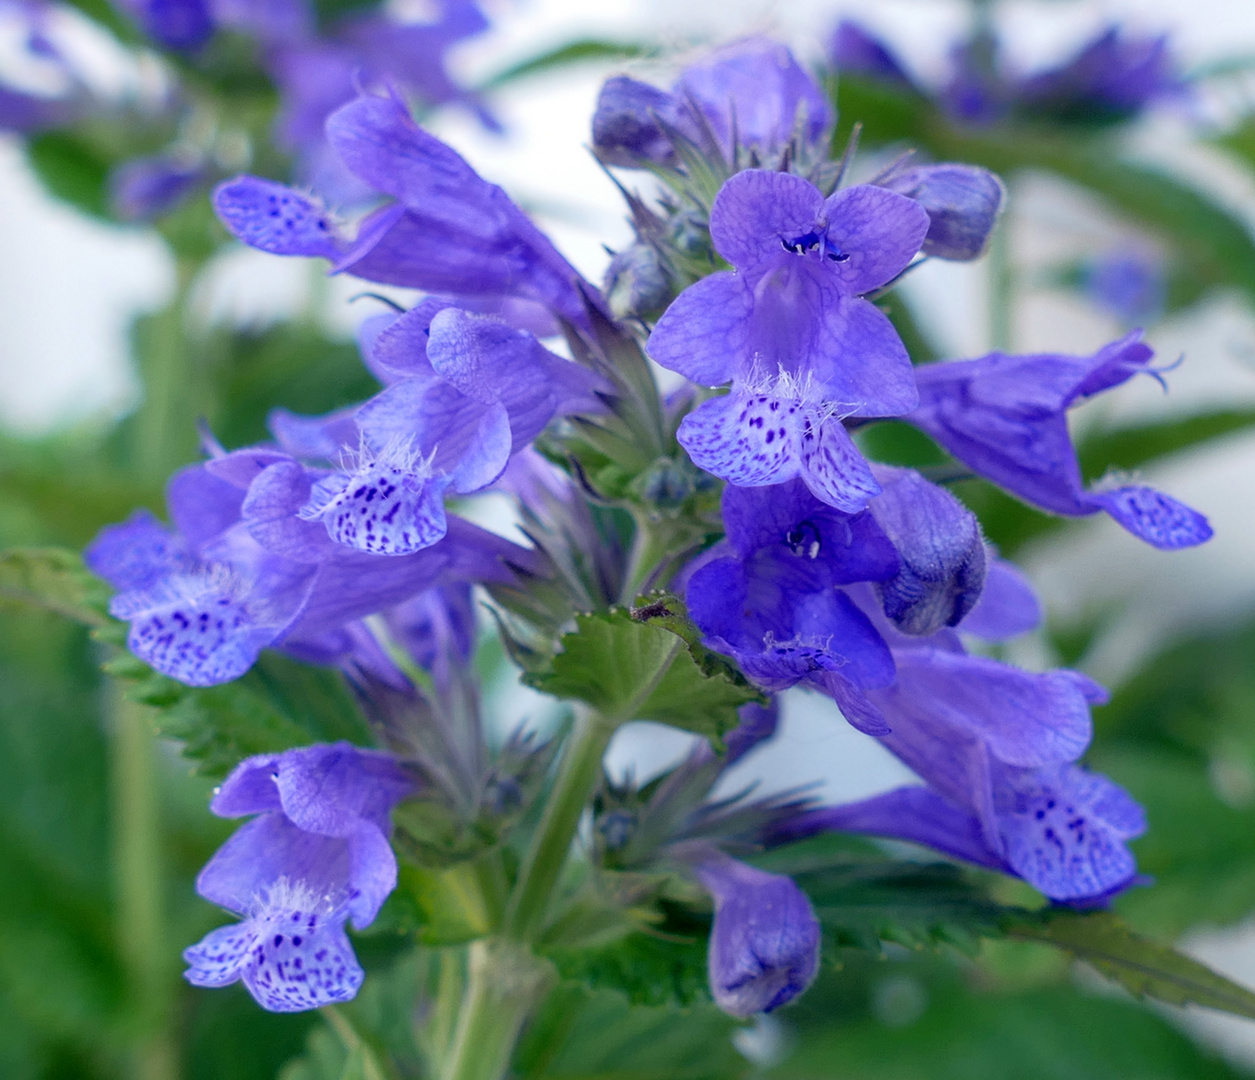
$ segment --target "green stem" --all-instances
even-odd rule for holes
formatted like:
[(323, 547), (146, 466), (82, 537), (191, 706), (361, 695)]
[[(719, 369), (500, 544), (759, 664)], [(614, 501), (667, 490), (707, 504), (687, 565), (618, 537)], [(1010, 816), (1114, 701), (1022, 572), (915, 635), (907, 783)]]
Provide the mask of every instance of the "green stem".
[(116, 683), (110, 687), (112, 722), (113, 851), (117, 902), (117, 930), (120, 949), (126, 966), (137, 1025), (133, 1075), (140, 1080), (172, 1080), (178, 1075), (177, 1052), (165, 1022), (169, 986), (166, 938), (161, 900), (162, 880), (159, 817), (153, 742), (145, 707), (125, 699)]
[(534, 957), (526, 947), (512, 941), (498, 938), (476, 941), (470, 945), (468, 982), (450, 1052), (444, 1064), (440, 1080), (498, 1080), (505, 1075), (520, 1031), (530, 1011), (541, 999), (552, 977), (548, 965)]
[(1005, 212), (995, 228), (991, 239), (989, 251), (990, 295), (990, 331), (992, 348), (999, 351), (1009, 352), (1012, 346), (1014, 311), (1014, 272), (1011, 263), (1010, 236), (1011, 213)]
[(587, 802), (600, 777), (603, 756), (615, 726), (595, 713), (583, 713), (578, 718), (564, 752), (558, 776), (538, 829), (519, 874), (505, 917), (503, 932), (514, 940), (531, 941), (542, 926), (550, 898), (556, 886)]

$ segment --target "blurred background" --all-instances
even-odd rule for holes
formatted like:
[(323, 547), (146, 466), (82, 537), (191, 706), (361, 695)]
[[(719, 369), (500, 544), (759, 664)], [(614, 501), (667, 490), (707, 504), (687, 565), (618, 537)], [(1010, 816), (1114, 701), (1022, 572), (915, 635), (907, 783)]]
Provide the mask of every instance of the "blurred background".
[[(1086, 462), (1113, 460), (1209, 515), (1217, 534), (1209, 545), (1169, 556), (1138, 544), (1105, 517), (1062, 525), (971, 492), (994, 540), (1025, 566), (1047, 604), (1047, 629), (1010, 647), (1009, 658), (1025, 664), (1072, 663), (1115, 689), (1090, 758), (1148, 806), (1152, 829), (1134, 850), (1158, 884), (1119, 901), (1129, 921), (1255, 986), (1255, 509), (1255, 7), (1230, 0), (1009, 0), (988, 9), (1009, 69), (1028, 72), (1060, 63), (1112, 21), (1139, 35), (1164, 34), (1189, 90), (1115, 127), (1060, 129), (1036, 161), (1027, 135), (1005, 175), (1012, 192), (997, 250), (978, 264), (930, 263), (910, 278), (905, 295), (924, 350), (946, 359), (1004, 349), (1088, 353), (1138, 324), (1170, 372), (1168, 394), (1152, 379), (1137, 380), (1073, 417)], [(99, 651), (82, 629), (53, 616), (0, 606), (0, 1074), (5, 1077), (247, 1078), (341, 1075), (316, 1018), (262, 1015), (239, 989), (209, 994), (182, 986), (177, 952), (220, 920), (190, 882), (229, 827), (204, 811), (213, 778), (195, 774), (173, 742), (151, 740), (143, 714), (98, 673)], [(162, 477), (195, 453), (194, 418), (206, 414), (227, 446), (255, 439), (271, 404), (312, 412), (363, 395), (351, 332), (363, 314), (358, 283), (222, 242), (193, 251), (171, 225), (119, 224), (49, 178), (18, 135), (0, 137), (0, 546), (81, 545), (136, 504), (159, 508)], [(1219, 1077), (1255, 1075), (1255, 1024), (1196, 1011), (1139, 1008), (1032, 946), (998, 945), (979, 956), (854, 955), (796, 1008), (742, 1036), (741, 1051), (778, 1075), (831, 1077)], [(621, 54), (542, 68), (484, 92), (504, 132), (488, 132), (467, 109), (437, 109), (424, 122), (524, 205), (591, 281), (631, 235), (617, 191), (586, 149), (598, 86), (613, 72), (666, 82), (692, 49), (751, 33), (773, 33), (818, 66), (837, 21), (850, 16), (892, 44), (924, 87), (944, 81), (949, 47), (971, 31), (973, 5), (945, 0), (720, 0), (508, 0), (484, 6), (493, 26), (448, 54), (458, 84), (479, 86), (573, 40), (628, 45)], [(759, 781), (766, 792), (814, 779), (827, 796), (856, 799), (902, 782), (903, 768), (815, 697), (788, 697), (781, 736), (733, 782)], [(151, 93), (165, 77), (157, 61), (83, 20), (70, 34), (93, 87), (104, 96)], [(688, 738), (652, 725), (632, 725), (612, 745), (610, 769), (648, 775), (684, 752)], [(494, 668), (493, 712), (501, 727), (544, 718), (545, 703)], [(875, 96), (857, 99), (869, 148), (900, 142), (889, 106)], [(21, 68), (6, 8), (0, 4), (0, 77)], [(180, 372), (154, 407), (153, 372)], [(801, 754), (815, 775), (796, 775)], [(1110, 271), (1126, 291), (1103, 286)]]

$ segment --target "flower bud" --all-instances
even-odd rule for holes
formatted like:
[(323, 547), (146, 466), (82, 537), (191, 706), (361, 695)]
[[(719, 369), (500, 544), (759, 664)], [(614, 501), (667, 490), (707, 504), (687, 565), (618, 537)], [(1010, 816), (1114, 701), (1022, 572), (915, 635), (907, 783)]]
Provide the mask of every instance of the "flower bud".
[(672, 285), (658, 252), (649, 244), (635, 243), (613, 257), (605, 273), (605, 292), (612, 311), (618, 319), (644, 316), (661, 311), (672, 296)]
[(715, 916), (709, 944), (708, 967), (711, 992), (717, 1005), (729, 1015), (744, 1017), (773, 1010), (787, 1003), (809, 986), (817, 971), (820, 949), (820, 927), (806, 895), (790, 878), (761, 871), (709, 850), (694, 867), (694, 871), (715, 902)]
[(921, 250), (926, 254), (953, 261), (971, 261), (983, 254), (1000, 212), (1004, 194), (1003, 184), (996, 175), (982, 168), (955, 164), (938, 164), (907, 169), (890, 176), (881, 186), (914, 199), (922, 205), (929, 215), (929, 227)]
[(973, 607), (980, 595), (986, 572), (984, 544), (977, 519), (946, 490), (929, 482), (914, 471), (880, 466), (874, 471), (884, 490), (870, 502), (871, 514), (897, 550), (901, 563), (897, 576), (876, 584), (887, 617), (904, 633), (916, 635), (931, 634), (945, 626), (956, 626)]

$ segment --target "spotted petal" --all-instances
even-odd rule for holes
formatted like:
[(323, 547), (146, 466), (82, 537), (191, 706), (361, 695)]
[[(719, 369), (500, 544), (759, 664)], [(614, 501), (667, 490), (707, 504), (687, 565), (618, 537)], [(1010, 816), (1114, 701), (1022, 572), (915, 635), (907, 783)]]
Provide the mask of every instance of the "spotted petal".
[(1171, 550), (1198, 545), (1210, 539), (1214, 532), (1204, 516), (1186, 505), (1152, 488), (1143, 486), (1129, 486), (1102, 493), (1091, 493), (1089, 498), (1126, 529), (1157, 548)]
[(447, 529), (443, 498), (450, 479), (414, 471), (408, 464), (390, 462), (386, 458), (362, 466), (355, 474), (341, 476), (342, 486), (333, 494), (329, 485), (321, 488), (299, 513), (304, 520), (321, 519), (335, 542), (365, 553), (380, 555), (406, 555), (430, 546), (443, 538)]
[(219, 185), (213, 196), (214, 208), (225, 225), (239, 239), (251, 246), (277, 255), (319, 256), (334, 260), (339, 250), (339, 244), (328, 218), (314, 202), (282, 184), (252, 176), (243, 175)]
[(695, 464), (716, 476), (741, 486), (757, 486), (780, 483), (797, 475), (799, 468), (798, 438), (802, 409), (799, 403), (764, 394), (735, 393), (706, 403), (687, 416), (681, 424), (677, 436)]
[(272, 920), (255, 946), (243, 978), (248, 990), (263, 1008), (276, 1012), (303, 1011), (350, 1000), (356, 995), (364, 977), (344, 930), (343, 917), (337, 918), (320, 913), (294, 911), (285, 919)]
[(240, 980), (254, 946), (258, 944), (260, 930), (252, 919), (221, 927), (210, 932), (198, 943), (185, 950), (182, 955), (190, 967), (183, 975), (194, 986), (219, 988)]
[(801, 477), (812, 493), (823, 502), (845, 513), (857, 513), (866, 507), (870, 499), (880, 493), (881, 489), (873, 476), (869, 465), (855, 446), (843, 423), (836, 417), (821, 418), (816, 412), (810, 412), (802, 420), (800, 438)]

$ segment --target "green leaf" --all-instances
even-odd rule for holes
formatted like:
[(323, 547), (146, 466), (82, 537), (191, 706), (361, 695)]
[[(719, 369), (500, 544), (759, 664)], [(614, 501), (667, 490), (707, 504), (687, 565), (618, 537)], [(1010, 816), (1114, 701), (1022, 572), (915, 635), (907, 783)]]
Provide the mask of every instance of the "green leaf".
[(640, 43), (611, 41), (600, 39), (587, 38), (572, 41), (519, 62), (490, 77), (478, 88), (482, 91), (495, 90), (529, 76), (535, 75), (580, 63), (595, 61), (629, 59), (648, 55), (654, 51), (653, 47)]
[(751, 1065), (734, 1050), (729, 1036), (741, 1025), (712, 1006), (694, 1006), (689, 1008), (632, 1006), (618, 992), (590, 992), (578, 984), (562, 983), (553, 991), (535, 1018), (531, 1021), (514, 1056), (512, 1072), (529, 1080), (611, 1080), (728, 1080), (748, 1074)]
[(111, 165), (90, 144), (70, 133), (53, 131), (31, 137), (26, 141), (27, 157), (32, 168), (50, 194), (92, 216), (108, 218), (108, 181)]
[(221, 777), (246, 757), (321, 742), (344, 740), (368, 746), (374, 741), (356, 705), (337, 672), (304, 665), (275, 653), (265, 653), (247, 674), (232, 682), (206, 688), (190, 687), (152, 671), (127, 653), (105, 667), (118, 677), (138, 678), (128, 696), (153, 707), (153, 724), (160, 734), (184, 742), (183, 755), (197, 761), (200, 774)]
[(76, 552), (58, 548), (12, 549), (0, 552), (0, 604), (16, 604), (48, 610), (89, 626), (104, 626), (108, 621), (109, 587), (84, 567), (81, 556)]
[(1056, 910), (1038, 918), (1023, 920), (1011, 919), (1004, 923), (1005, 932), (1014, 939), (1041, 942), (1063, 949), (1087, 963), (1140, 998), (1148, 997), (1175, 1005), (1194, 1004), (1255, 1019), (1255, 993), (1172, 948), (1149, 940), (1132, 932), (1115, 914), (1105, 911), (1081, 913)]
[(786, 1057), (765, 1074), (781, 1080), (1238, 1080), (1247, 1075), (1196, 1045), (1171, 1022), (1132, 1002), (1088, 993), (1071, 984), (1026, 989), (999, 987), (985, 969), (958, 966), (930, 956), (888, 961), (852, 962), (840, 971), (821, 974), (820, 981), (785, 1014), (793, 1037)]
[(694, 649), (704, 662), (712, 655), (696, 646), (691, 649), (683, 637), (669, 629), (639, 621), (622, 609), (606, 614), (587, 614), (576, 617), (577, 630), (561, 638), (562, 651), (554, 657), (551, 671), (523, 676), (532, 687), (560, 698), (585, 701), (610, 721), (652, 720), (718, 738), (737, 724), (737, 707), (761, 696), (742, 679), (738, 682), (731, 667), (708, 665), (705, 670), (694, 657)]
[(947, 944), (971, 956), (978, 952), (981, 937), (1002, 937), (999, 920), (1012, 910), (994, 901), (989, 894), (988, 880), (949, 863), (918, 863), (865, 856), (843, 836), (829, 836), (794, 844), (755, 861), (766, 869), (790, 873), (809, 896), (828, 939), (835, 947), (882, 952), (885, 941), (914, 949), (935, 948)]
[(1077, 446), (1083, 474), (1087, 479), (1099, 478), (1109, 468), (1132, 469), (1163, 456), (1255, 426), (1255, 409), (1223, 409), (1211, 412), (1089, 434)]

